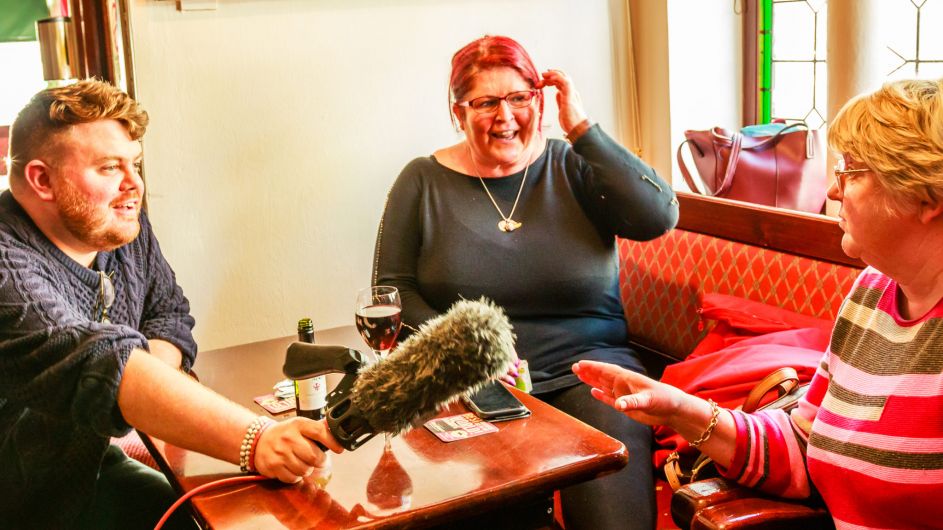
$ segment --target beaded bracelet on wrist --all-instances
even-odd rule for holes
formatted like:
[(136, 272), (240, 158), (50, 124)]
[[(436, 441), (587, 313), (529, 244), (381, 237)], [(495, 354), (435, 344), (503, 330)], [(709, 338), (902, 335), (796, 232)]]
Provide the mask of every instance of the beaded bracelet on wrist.
[(250, 470), (250, 472), (256, 472), (255, 459), (257, 453), (256, 450), (258, 446), (259, 441), (266, 429), (275, 422), (270, 421), (266, 421), (259, 430), (254, 439), (251, 447), (249, 455), (249, 459), (247, 463)]
[(262, 433), (273, 421), (265, 416), (258, 416), (248, 427), (240, 448), (240, 470), (245, 473), (255, 472), (254, 458), (256, 446)]

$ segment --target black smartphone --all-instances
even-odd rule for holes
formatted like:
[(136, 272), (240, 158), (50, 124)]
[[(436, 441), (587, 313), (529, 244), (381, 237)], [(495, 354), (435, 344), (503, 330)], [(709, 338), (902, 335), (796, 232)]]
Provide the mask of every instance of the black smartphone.
[(491, 422), (522, 418), (529, 416), (530, 412), (511, 392), (505, 385), (498, 381), (493, 381), (464, 399), (465, 403), (476, 415), (485, 420)]

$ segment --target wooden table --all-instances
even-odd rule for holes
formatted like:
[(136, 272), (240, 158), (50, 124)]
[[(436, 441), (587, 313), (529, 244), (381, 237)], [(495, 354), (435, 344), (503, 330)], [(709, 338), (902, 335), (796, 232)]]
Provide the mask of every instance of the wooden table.
[[(355, 451), (333, 456), (333, 474), (323, 489), (310, 479), (298, 485), (282, 485), (273, 480), (223, 488), (195, 496), (190, 503), (203, 526), (219, 529), (280, 528), (421, 528), (447, 524), (450, 528), (463, 526), (457, 522), (471, 518), (476, 527), (489, 512), (506, 509), (497, 519), (524, 517), (523, 507), (546, 501), (554, 490), (623, 468), (628, 459), (627, 451), (621, 443), (526, 394), (514, 391), (533, 414), (530, 418), (495, 424), (500, 432), (445, 444), (423, 427), (392, 439), (392, 453), (384, 452), (383, 435), (378, 435)], [(272, 385), (280, 379), (286, 349), (295, 337), (287, 337), (200, 353), (194, 368), (205, 385), (261, 414), (266, 414), (251, 398), (271, 392)], [(212, 480), (240, 475), (238, 466), (143, 436), (147, 444), (174, 486), (184, 493)], [(317, 332), (317, 342), (365, 349), (353, 326)], [(462, 404), (453, 404), (442, 416), (468, 412)], [(525, 521), (512, 522), (509, 528), (526, 528)]]

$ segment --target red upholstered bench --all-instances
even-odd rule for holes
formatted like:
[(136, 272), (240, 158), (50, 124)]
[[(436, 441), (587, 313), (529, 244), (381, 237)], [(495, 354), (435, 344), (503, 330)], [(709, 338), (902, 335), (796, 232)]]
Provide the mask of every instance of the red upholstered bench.
[(117, 438), (112, 438), (111, 444), (119, 447), (125, 452), (127, 456), (153, 468), (159, 471), (160, 469), (157, 463), (144, 444), (137, 431), (132, 429), (128, 434), (123, 437)]
[[(863, 264), (844, 256), (839, 245), (841, 234), (836, 222), (819, 216), (806, 216), (768, 210), (725, 201), (707, 201), (698, 197), (682, 196), (679, 227), (659, 239), (647, 242), (618, 241), (620, 265), (620, 287), (631, 343), (647, 357), (661, 359), (650, 367), (653, 376), (658, 376), (665, 363), (683, 362), (710, 328), (700, 313), (704, 296), (709, 293), (729, 295), (785, 309), (798, 314), (821, 319), (834, 320), (842, 302)], [(677, 528), (670, 515), (671, 489), (663, 479), (656, 482), (659, 512), (658, 529)]]
[(722, 293), (781, 307), (794, 312), (814, 317), (833, 320), (859, 269), (728, 240), (684, 229), (677, 229), (660, 238), (650, 242), (619, 241), (621, 296), (632, 341), (655, 351), (673, 361), (681, 361), (691, 352), (703, 336), (705, 328), (700, 312), (704, 293)]

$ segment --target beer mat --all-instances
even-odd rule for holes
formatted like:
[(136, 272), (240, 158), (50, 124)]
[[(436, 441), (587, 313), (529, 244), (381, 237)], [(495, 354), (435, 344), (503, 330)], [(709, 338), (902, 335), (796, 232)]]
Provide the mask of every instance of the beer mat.
[(266, 394), (266, 395), (255, 397), (254, 401), (269, 413), (274, 414), (279, 414), (290, 411), (295, 409), (295, 400), (293, 396), (289, 398), (281, 398), (277, 397), (273, 394)]
[(273, 386), (273, 392), (276, 398), (294, 398), (295, 394), (295, 385), (293, 380), (289, 379), (285, 379), (280, 381)]
[(481, 419), (473, 413), (469, 412), (464, 414), (432, 419), (428, 421), (423, 426), (444, 442), (451, 442), (499, 431), (497, 427), (490, 423)]

